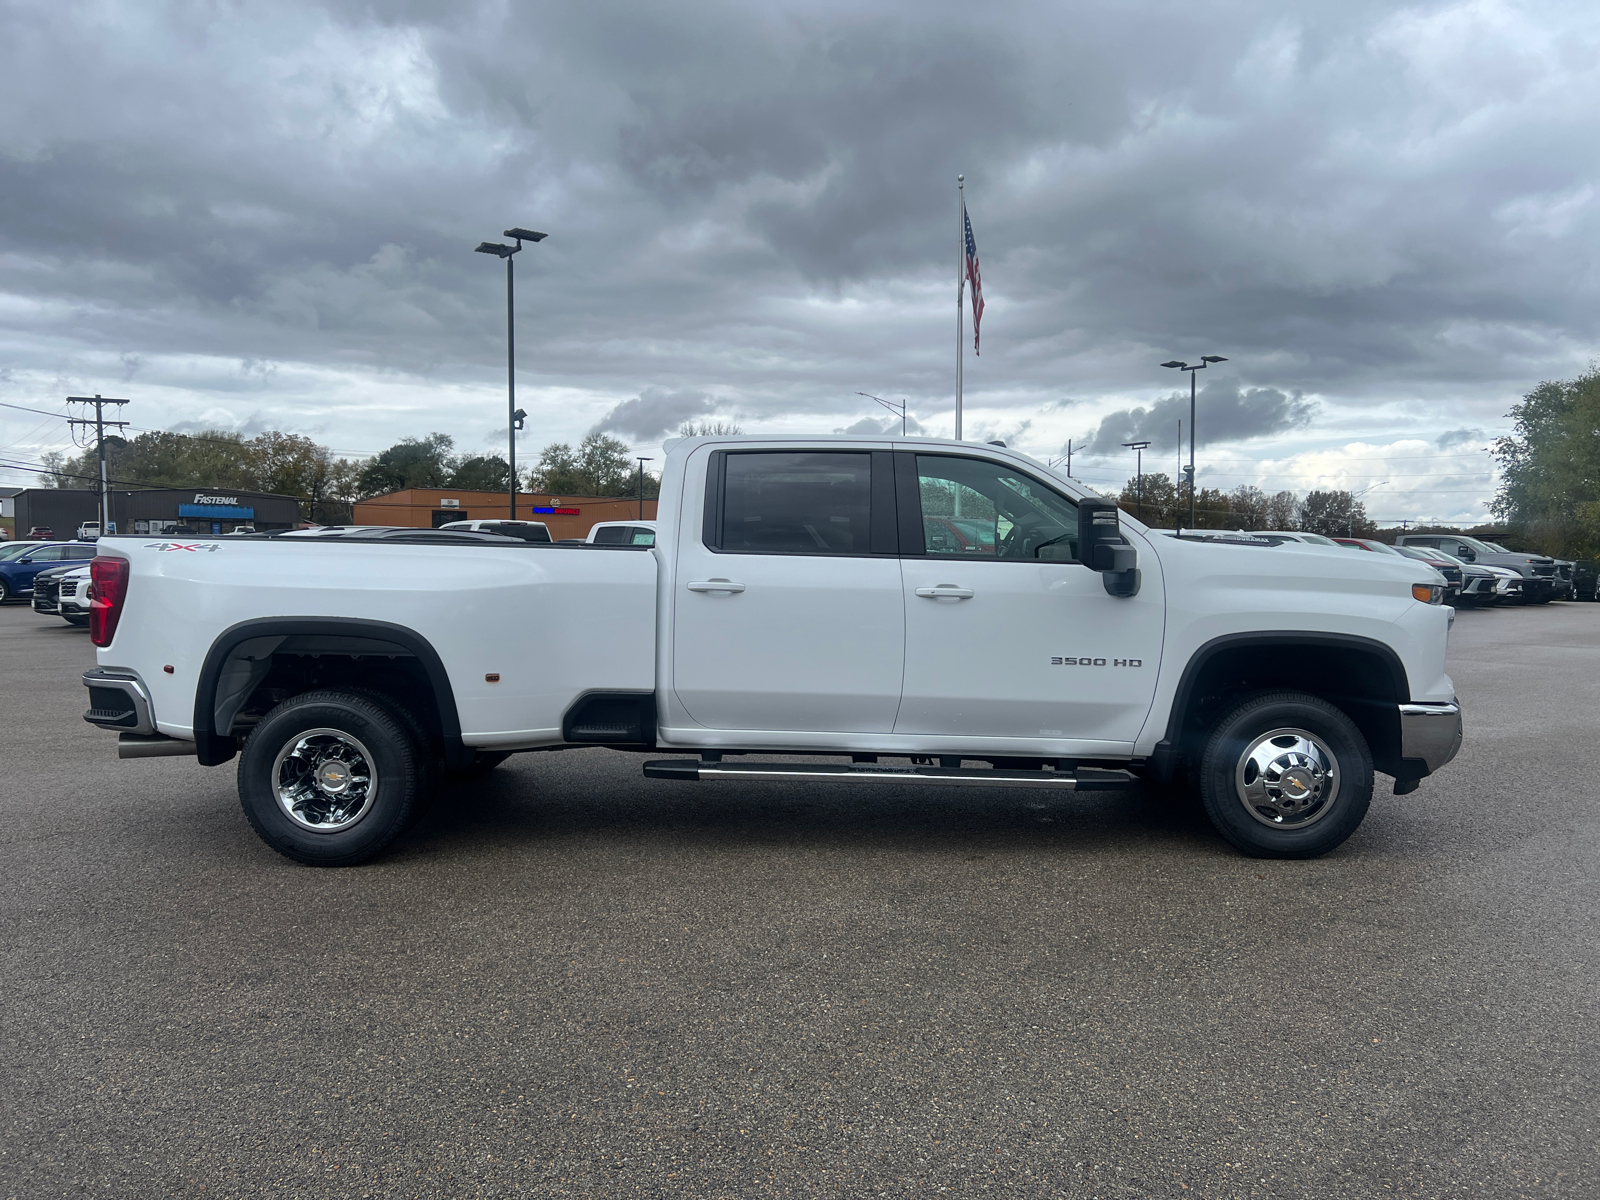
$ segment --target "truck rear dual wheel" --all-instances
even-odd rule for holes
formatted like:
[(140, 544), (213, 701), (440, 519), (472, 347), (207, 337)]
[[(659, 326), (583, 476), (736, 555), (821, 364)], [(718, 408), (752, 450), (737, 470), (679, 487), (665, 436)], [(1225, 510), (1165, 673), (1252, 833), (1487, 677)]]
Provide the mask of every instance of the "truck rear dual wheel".
[(287, 699), (264, 717), (251, 734), (239, 758), (238, 781), (242, 809), (264, 842), (291, 859), (314, 866), (351, 866), (375, 856), (407, 826), (428, 777), (408, 723), (368, 696), (341, 691), (315, 691)]
[(1371, 753), (1362, 734), (1344, 713), (1324, 700), (1302, 693), (1277, 692), (1257, 696), (1239, 705), (1222, 720), (1210, 736), (1200, 765), (1200, 791), (1208, 816), (1221, 835), (1244, 854), (1267, 858), (1309, 858), (1324, 854), (1343, 843), (1364, 820), (1374, 787)]

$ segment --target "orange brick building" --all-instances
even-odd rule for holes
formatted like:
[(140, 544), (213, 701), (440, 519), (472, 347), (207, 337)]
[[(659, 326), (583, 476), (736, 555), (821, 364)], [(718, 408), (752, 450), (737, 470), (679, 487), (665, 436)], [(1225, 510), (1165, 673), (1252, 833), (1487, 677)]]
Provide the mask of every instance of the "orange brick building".
[[(453, 521), (506, 519), (510, 516), (508, 493), (443, 489), (414, 488), (354, 503), (353, 522), (359, 525), (389, 525), (434, 528)], [(518, 493), (516, 518), (546, 523), (553, 539), (584, 538), (592, 526), (600, 522), (638, 519), (641, 502), (632, 498), (565, 496)], [(642, 506), (644, 520), (656, 518), (657, 500), (645, 499)]]

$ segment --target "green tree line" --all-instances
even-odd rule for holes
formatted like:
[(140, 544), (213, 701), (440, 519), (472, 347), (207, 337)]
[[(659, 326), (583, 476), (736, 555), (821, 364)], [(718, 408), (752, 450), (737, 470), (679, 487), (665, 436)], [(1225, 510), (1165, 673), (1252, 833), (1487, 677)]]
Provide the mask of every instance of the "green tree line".
[[(1305, 531), (1331, 536), (1373, 537), (1378, 533), (1363, 504), (1347, 490), (1313, 491), (1302, 497), (1290, 489), (1269, 493), (1250, 485), (1241, 485), (1227, 492), (1211, 487), (1196, 490), (1194, 528), (1211, 529)], [(1120, 508), (1156, 528), (1191, 527), (1188, 491), (1164, 473), (1151, 473), (1130, 479), (1116, 499)]]
[[(502, 455), (455, 454), (453, 438), (443, 433), (403, 439), (365, 461), (342, 458), (307, 436), (271, 431), (247, 438), (235, 432), (211, 430), (192, 433), (151, 431), (132, 438), (110, 437), (106, 440), (107, 477), (115, 487), (169, 487), (262, 492), (293, 496), (299, 501), (302, 519), (323, 524), (349, 523), (354, 502), (410, 488), (445, 488), (499, 492), (508, 489), (511, 467)], [(639, 493), (638, 465), (626, 443), (604, 434), (590, 434), (575, 448), (565, 442), (545, 446), (531, 470), (518, 473), (522, 490), (556, 495), (622, 497)], [(93, 448), (73, 456), (54, 451), (44, 454), (40, 481), (49, 488), (97, 488), (100, 468)], [(643, 493), (649, 499), (659, 495), (659, 479), (645, 471)]]

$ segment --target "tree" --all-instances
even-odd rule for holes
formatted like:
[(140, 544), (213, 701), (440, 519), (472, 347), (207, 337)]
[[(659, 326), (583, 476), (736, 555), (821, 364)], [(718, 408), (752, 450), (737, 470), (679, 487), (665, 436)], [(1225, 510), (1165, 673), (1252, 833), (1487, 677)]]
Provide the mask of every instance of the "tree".
[[(530, 489), (554, 496), (569, 495), (616, 497), (637, 495), (639, 490), (637, 466), (628, 446), (617, 439), (601, 433), (590, 433), (575, 451), (568, 443), (554, 443), (545, 447), (530, 475)], [(659, 479), (646, 472), (644, 476), (644, 494), (647, 499), (659, 495)]]
[[(1142, 507), (1142, 522), (1154, 528), (1175, 528), (1179, 505), (1179, 490), (1169, 476), (1162, 472), (1145, 473), (1142, 480), (1142, 506), (1139, 500), (1139, 477), (1129, 480), (1116, 500), (1123, 511), (1137, 515)], [(1185, 497), (1182, 505), (1183, 519), (1187, 523), (1187, 502)]]
[(510, 478), (510, 468), (506, 459), (498, 455), (482, 456), (463, 456), (453, 461), (448, 486), (465, 490), (492, 491), (508, 491)]
[(1259, 528), (1268, 530), (1291, 531), (1297, 529), (1298, 498), (1292, 490), (1283, 490), (1274, 494), (1269, 498), (1266, 518)]
[(719, 422), (696, 422), (691, 420), (684, 422), (678, 431), (678, 436), (685, 438), (709, 436), (730, 436), (742, 434), (742, 428), (738, 424)]
[(1371, 537), (1377, 533), (1376, 525), (1368, 518), (1363, 504), (1354, 498), (1348, 490), (1311, 491), (1297, 508), (1298, 529), (1331, 537)]
[(453, 438), (443, 433), (433, 433), (422, 439), (406, 438), (370, 459), (363, 467), (359, 475), (358, 488), (361, 497), (372, 497), (411, 488), (440, 488), (449, 486), (454, 464), (449, 452), (453, 446)]
[(1490, 509), (1516, 529), (1524, 542), (1563, 557), (1590, 557), (1600, 553), (1600, 365), (1592, 365), (1586, 373), (1570, 381), (1542, 382), (1512, 407), (1513, 434), (1495, 440), (1491, 452), (1500, 465), (1502, 479)]

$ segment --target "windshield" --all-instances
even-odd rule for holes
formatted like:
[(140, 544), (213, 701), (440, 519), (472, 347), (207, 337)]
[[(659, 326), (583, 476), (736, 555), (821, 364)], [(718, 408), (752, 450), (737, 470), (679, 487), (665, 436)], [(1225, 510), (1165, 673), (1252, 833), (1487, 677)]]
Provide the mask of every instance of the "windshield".
[(1493, 552), (1506, 553), (1514, 553), (1501, 545), (1496, 543), (1486, 543), (1480, 543)]
[(40, 544), (36, 542), (28, 542), (20, 544), (0, 546), (0, 561), (4, 561), (26, 553)]
[(1502, 547), (1467, 537), (1458, 537), (1457, 540), (1467, 547), (1478, 553), (1511, 553)]

